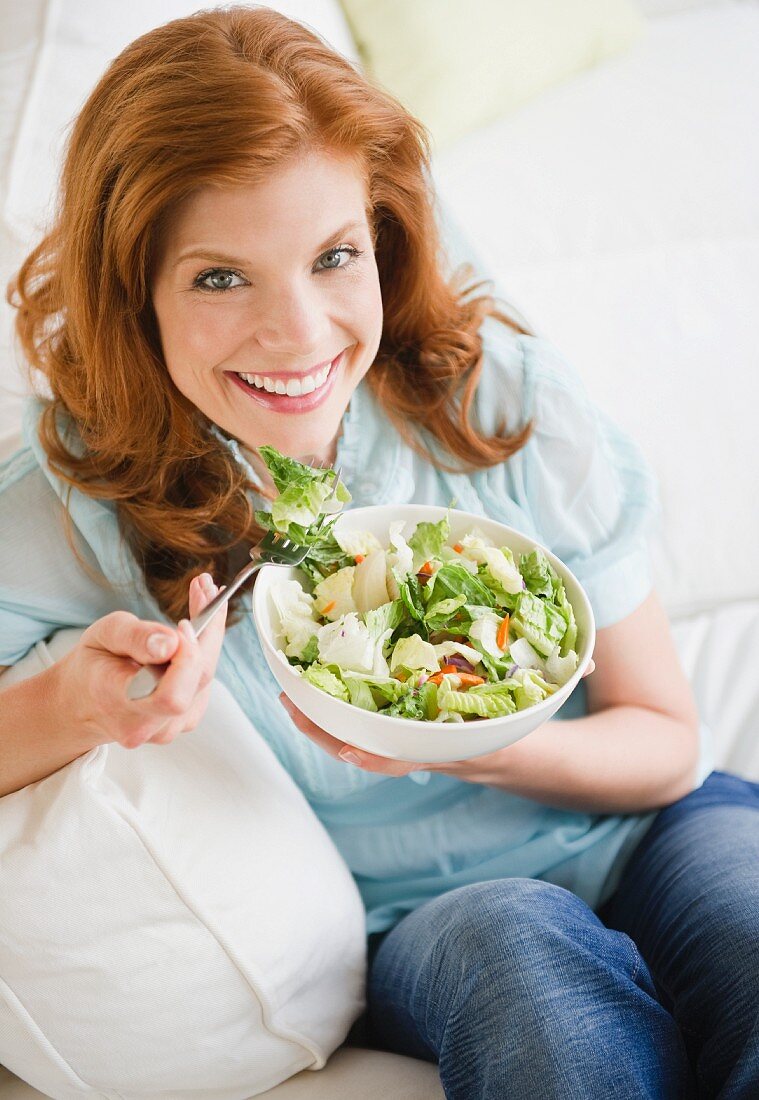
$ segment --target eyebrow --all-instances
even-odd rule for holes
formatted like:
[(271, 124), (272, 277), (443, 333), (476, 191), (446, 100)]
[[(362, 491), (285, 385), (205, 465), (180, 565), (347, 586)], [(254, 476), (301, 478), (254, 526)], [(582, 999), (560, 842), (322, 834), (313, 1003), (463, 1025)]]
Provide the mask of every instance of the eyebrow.
[[(249, 261), (242, 258), (224, 254), (214, 250), (194, 247), (182, 253), (173, 264), (174, 268), (189, 259), (201, 259), (207, 262), (223, 264), (227, 264), (233, 267), (243, 267), (248, 265)], [(363, 228), (367, 228), (366, 222), (358, 221), (351, 221), (342, 226), (330, 235), (326, 240), (316, 247), (315, 252), (320, 253), (335, 245), (344, 235), (352, 230)]]

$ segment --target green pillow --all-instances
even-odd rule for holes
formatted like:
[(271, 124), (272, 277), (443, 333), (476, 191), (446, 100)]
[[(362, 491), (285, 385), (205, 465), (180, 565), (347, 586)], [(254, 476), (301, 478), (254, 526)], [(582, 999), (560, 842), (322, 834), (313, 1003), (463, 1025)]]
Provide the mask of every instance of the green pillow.
[(340, 0), (368, 74), (400, 100), (431, 132), (435, 151), (487, 122), (506, 113), (553, 84), (630, 46), (642, 33), (646, 21), (629, 0)]

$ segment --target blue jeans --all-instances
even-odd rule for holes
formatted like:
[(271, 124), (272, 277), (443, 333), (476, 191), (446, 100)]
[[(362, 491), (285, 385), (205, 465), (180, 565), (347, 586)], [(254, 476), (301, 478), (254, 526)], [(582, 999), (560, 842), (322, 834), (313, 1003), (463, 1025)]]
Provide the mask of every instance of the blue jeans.
[(533, 1100), (714, 1097), (755, 1100), (759, 1097), (759, 785), (724, 772), (713, 772), (701, 787), (661, 811), (628, 860), (616, 892), (597, 914), (569, 890), (536, 879), (506, 878), (457, 888), (423, 904), (386, 933), (371, 937), (364, 1044), (437, 1063), (446, 1097), (458, 1100)]

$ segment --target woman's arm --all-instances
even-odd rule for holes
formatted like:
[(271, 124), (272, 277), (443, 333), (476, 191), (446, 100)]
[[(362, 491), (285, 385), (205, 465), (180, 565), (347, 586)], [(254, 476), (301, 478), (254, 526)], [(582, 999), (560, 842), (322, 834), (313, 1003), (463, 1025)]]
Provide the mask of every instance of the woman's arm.
[(51, 774), (97, 745), (99, 741), (92, 735), (88, 738), (78, 729), (68, 729), (61, 721), (59, 672), (61, 664), (57, 663), (39, 674), (4, 689), (0, 674), (0, 796), (14, 792)]
[(471, 782), (494, 786), (557, 807), (597, 813), (637, 813), (665, 806), (692, 791), (698, 752), (698, 714), (693, 695), (674, 646), (667, 616), (654, 592), (632, 614), (614, 626), (598, 630), (594, 655), (596, 669), (587, 680), (588, 716), (577, 719), (549, 721), (518, 742), (491, 754), (453, 763), (411, 765), (377, 756), (338, 741), (306, 718), (283, 694), (280, 699), (300, 729), (336, 758), (347, 749), (358, 758), (349, 762), (386, 775), (403, 776), (414, 770), (438, 771)]

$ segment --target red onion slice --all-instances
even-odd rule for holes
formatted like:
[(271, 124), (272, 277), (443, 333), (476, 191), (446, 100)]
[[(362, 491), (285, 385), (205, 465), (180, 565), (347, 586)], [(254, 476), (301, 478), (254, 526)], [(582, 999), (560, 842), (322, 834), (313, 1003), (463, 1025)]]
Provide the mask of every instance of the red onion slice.
[(473, 665), (465, 658), (459, 654), (454, 654), (444, 658), (444, 659), (447, 664), (453, 665), (462, 671), (471, 674), (476, 674), (476, 671)]

